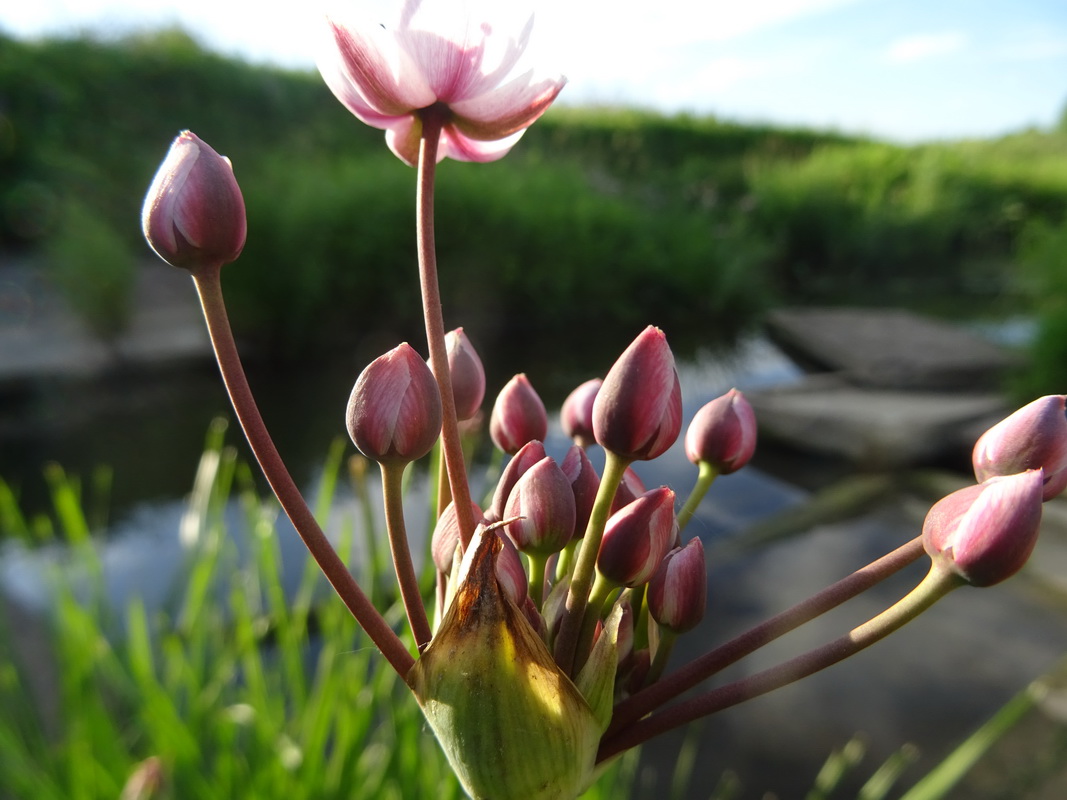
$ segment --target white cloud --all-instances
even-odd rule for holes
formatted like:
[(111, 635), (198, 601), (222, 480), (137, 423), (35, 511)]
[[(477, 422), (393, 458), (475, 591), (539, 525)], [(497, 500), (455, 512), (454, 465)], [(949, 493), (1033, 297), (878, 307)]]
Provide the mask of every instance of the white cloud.
[(886, 57), (889, 62), (899, 64), (912, 63), (957, 52), (966, 46), (968, 38), (965, 33), (957, 31), (932, 34), (930, 33), (919, 34), (903, 37), (893, 41), (886, 50)]

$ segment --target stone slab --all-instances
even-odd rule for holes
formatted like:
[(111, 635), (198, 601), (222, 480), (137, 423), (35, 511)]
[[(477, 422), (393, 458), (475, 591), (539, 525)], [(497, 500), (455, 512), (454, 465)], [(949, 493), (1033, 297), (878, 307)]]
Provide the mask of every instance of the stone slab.
[(770, 338), (801, 366), (817, 371), (840, 372), (857, 385), (906, 389), (960, 389), (993, 388), (1005, 371), (1019, 363), (1020, 355), (955, 325), (898, 309), (834, 308), (788, 308), (771, 312), (765, 321)]
[(796, 448), (843, 458), (867, 468), (893, 468), (928, 463), (945, 456), (965, 454), (982, 431), (1010, 413), (1003, 400), (997, 393), (952, 393), (879, 389), (853, 385), (838, 375), (811, 376), (795, 385), (746, 394), (756, 413), (761, 436)]

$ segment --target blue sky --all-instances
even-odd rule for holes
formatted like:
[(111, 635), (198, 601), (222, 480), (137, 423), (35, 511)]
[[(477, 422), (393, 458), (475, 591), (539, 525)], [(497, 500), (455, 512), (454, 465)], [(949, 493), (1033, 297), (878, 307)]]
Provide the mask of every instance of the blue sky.
[[(662, 0), (642, 4), (605, 0), (542, 0), (536, 4), (540, 43), (571, 80), (561, 99), (570, 103), (626, 104), (663, 110), (711, 113), (730, 119), (816, 126), (904, 141), (998, 135), (1030, 126), (1050, 127), (1067, 105), (1067, 0)], [(270, 11), (249, 15), (249, 2), (232, 0), (24, 0), (0, 7), (0, 29), (23, 38), (84, 27), (107, 33), (178, 22), (214, 49), (256, 60), (300, 67), (313, 66), (318, 16), (315, 2), (261, 4)]]

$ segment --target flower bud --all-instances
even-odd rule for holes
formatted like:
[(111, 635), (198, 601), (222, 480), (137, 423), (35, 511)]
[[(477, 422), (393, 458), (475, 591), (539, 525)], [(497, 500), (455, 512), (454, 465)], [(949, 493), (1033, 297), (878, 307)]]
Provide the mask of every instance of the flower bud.
[[(454, 502), (450, 502), (445, 508), (436, 522), (431, 539), (431, 555), (438, 570), (446, 575), (450, 573), (456, 548), (460, 542), (460, 531), (458, 517), (455, 507)], [(471, 502), (472, 518), (477, 521), (482, 519), (483, 513), (476, 503)]]
[[(593, 700), (588, 700), (559, 668), (541, 637), (533, 630), (520, 609), (502, 593), (493, 563), (503, 544), (495, 532), (476, 532), (460, 570), (458, 589), (438, 631), (406, 678), (459, 780), (470, 797), (498, 800), (551, 800), (576, 797), (591, 783), (597, 748), (606, 723), (593, 707), (601, 708), (604, 681), (585, 676)], [(602, 671), (614, 673), (615, 661), (608, 658)]]
[(583, 448), (595, 442), (593, 430), (592, 411), (595, 398), (603, 382), (599, 377), (584, 382), (571, 392), (565, 400), (562, 406), (560, 416), (561, 426), (566, 434)]
[(504, 509), (512, 489), (520, 477), (531, 467), (545, 458), (546, 454), (543, 444), (538, 440), (533, 440), (522, 446), (513, 456), (501, 473), (496, 485), (492, 502), (487, 516), (494, 521), (504, 520)]
[(614, 514), (646, 492), (646, 487), (641, 479), (631, 467), (627, 467), (624, 472), (622, 480), (617, 489), (610, 508), (610, 513)]
[(681, 428), (682, 407), (680, 386), (673, 356), (662, 331), (650, 325), (631, 344), (610, 369), (595, 399), (593, 409), (593, 424), (596, 440), (601, 446), (621, 457), (629, 459), (651, 460), (665, 452), (676, 440)]
[(505, 507), (504, 519), (510, 520), (506, 526), (507, 533), (520, 551), (544, 556), (561, 551), (573, 536), (575, 524), (575, 498), (567, 477), (552, 458), (546, 457), (524, 473), (514, 485)]
[(706, 461), (721, 475), (733, 473), (745, 466), (754, 454), (757, 436), (757, 426), (754, 413), (749, 403), (737, 389), (732, 390), (704, 405), (697, 413), (688, 427), (685, 439), (685, 448), (688, 459), (695, 464)]
[(165, 159), (159, 168), (146, 195), (142, 212), (142, 230), (149, 244), (163, 260), (176, 267), (193, 270), (206, 266), (220, 266), (236, 259), (243, 248), (246, 236), (245, 205), (230, 162), (187, 129), (175, 139)]
[(513, 377), (500, 392), (495, 402), (490, 419), (490, 434), (493, 441), (498, 448), (509, 454), (514, 454), (524, 445), (532, 440), (543, 441), (547, 434), (547, 413), (543, 403), (525, 375), (520, 373)]
[(1050, 395), (1038, 399), (1021, 408), (985, 432), (978, 440), (973, 450), (972, 461), (977, 480), (981, 482), (998, 475), (1013, 475), (1029, 469), (1044, 469), (1043, 499), (1047, 500), (1059, 494), (1067, 485), (1067, 414), (1064, 395)]
[(528, 599), (529, 581), (522, 559), (516, 546), (508, 536), (500, 536), (502, 547), (496, 558), (496, 576), (503, 592), (521, 610)]
[(448, 333), (445, 338), (446, 348), (457, 418), (460, 421), (471, 419), (478, 411), (484, 398), (486, 383), (484, 368), (481, 360), (461, 327)]
[(560, 467), (570, 483), (575, 500), (575, 523), (574, 538), (579, 539), (584, 536), (599, 488), (600, 479), (583, 448), (575, 443), (568, 451)]
[(703, 544), (699, 538), (693, 538), (683, 547), (673, 549), (666, 555), (649, 582), (646, 596), (650, 614), (663, 627), (680, 634), (695, 628), (703, 619), (707, 601), (707, 572)]
[(439, 391), (434, 377), (424, 361), (410, 345), (404, 343), (367, 365), (357, 380), (347, 407), (347, 427), (354, 443), (364, 455), (381, 463), (405, 463), (419, 459), (429, 452), (441, 431), (442, 413)]
[(993, 477), (982, 483), (956, 491), (936, 503), (925, 518), (922, 535), (925, 549), (934, 561), (974, 586), (987, 586), (995, 584), (1015, 574), (1027, 561), (1036, 543), (1041, 518), (1042, 470), (1033, 470), (1014, 475)]
[(597, 568), (604, 577), (616, 585), (635, 587), (648, 582), (670, 548), (676, 534), (677, 523), (674, 511), (675, 492), (664, 486), (647, 492), (611, 516), (606, 525), (597, 560)]

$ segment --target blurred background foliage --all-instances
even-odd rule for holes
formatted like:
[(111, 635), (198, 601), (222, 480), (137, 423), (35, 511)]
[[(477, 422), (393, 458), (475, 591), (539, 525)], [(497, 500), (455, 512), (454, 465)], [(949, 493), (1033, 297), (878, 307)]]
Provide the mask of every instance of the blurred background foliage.
[[(491, 165), (442, 164), (437, 227), (448, 323), (469, 326), (482, 340), (555, 330), (563, 337), (595, 316), (597, 325), (628, 332), (647, 321), (701, 332), (736, 333), (773, 305), (831, 303), (893, 304), (957, 315), (1025, 313), (1040, 323), (1034, 351), (1046, 361), (1026, 379), (1034, 391), (1065, 382), (1067, 359), (1058, 357), (1067, 301), (1067, 112), (1056, 130), (1022, 132), (999, 139), (902, 146), (834, 133), (731, 123), (711, 117), (664, 116), (638, 110), (556, 108), (532, 128), (510, 157)], [(381, 132), (360, 124), (332, 97), (317, 75), (246, 64), (207, 51), (180, 29), (104, 41), (84, 38), (24, 42), (0, 36), (0, 257), (44, 265), (94, 331), (113, 336), (127, 320), (136, 261), (150, 257), (137, 225), (143, 194), (174, 135), (188, 127), (232, 159), (249, 208), (249, 241), (240, 266), (227, 271), (227, 290), (238, 334), (278, 357), (351, 342), (355, 329), (372, 329), (400, 338), (417, 335), (420, 316), (414, 276), (413, 174), (384, 149)]]

